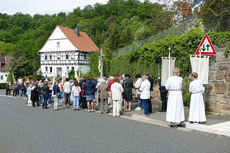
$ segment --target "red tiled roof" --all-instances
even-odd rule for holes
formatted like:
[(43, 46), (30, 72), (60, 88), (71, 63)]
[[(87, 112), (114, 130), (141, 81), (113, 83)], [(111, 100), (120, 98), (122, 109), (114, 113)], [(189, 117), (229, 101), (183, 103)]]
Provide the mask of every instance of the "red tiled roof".
[(59, 27), (62, 31), (75, 47), (79, 49), (80, 51), (91, 52), (95, 52), (99, 50), (99, 49), (96, 45), (91, 39), (85, 32), (81, 32), (80, 30), (80, 36), (77, 36), (77, 35), (74, 30), (74, 29), (67, 28), (59, 25), (56, 27)]
[[(8, 71), (10, 67), (10, 65), (13, 59), (14, 58), (10, 56), (6, 56), (6, 60), (5, 63), (1, 63), (1, 67), (0, 71)], [(2, 56), (1, 54), (0, 56)]]

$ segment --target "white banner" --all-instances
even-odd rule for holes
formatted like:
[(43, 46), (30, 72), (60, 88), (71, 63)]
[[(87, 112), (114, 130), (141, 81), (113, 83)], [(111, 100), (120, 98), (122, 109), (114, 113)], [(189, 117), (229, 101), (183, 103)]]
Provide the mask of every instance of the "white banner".
[(173, 74), (173, 70), (175, 66), (175, 62), (176, 58), (171, 57), (170, 59), (170, 63), (169, 60), (169, 58), (167, 57), (162, 57), (162, 61), (161, 76), (161, 85), (164, 86), (165, 86), (166, 80)]
[(198, 55), (190, 55), (190, 60), (192, 68), (192, 72), (194, 72), (198, 73), (198, 80), (202, 82), (204, 84), (208, 84), (209, 67), (209, 56), (198, 57), (200, 56)]

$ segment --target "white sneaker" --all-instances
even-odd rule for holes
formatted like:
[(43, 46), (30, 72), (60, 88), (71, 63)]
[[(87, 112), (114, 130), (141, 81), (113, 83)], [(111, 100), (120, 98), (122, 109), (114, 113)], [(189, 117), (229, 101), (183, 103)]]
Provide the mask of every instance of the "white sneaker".
[(140, 111), (141, 109), (142, 108), (138, 107), (134, 110), (136, 110)]

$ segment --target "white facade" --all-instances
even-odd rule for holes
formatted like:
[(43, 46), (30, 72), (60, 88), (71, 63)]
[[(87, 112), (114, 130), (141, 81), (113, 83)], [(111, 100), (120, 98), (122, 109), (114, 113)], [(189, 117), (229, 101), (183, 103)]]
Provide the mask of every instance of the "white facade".
[(7, 83), (7, 80), (9, 72), (0, 72), (0, 83)]
[(90, 71), (90, 67), (88, 65), (88, 60), (89, 54), (90, 53), (86, 52), (79, 51), (79, 49), (75, 47), (62, 31), (58, 26), (57, 26), (43, 47), (39, 52), (40, 53), (40, 57), (41, 71), (43, 76), (44, 76), (53, 77), (53, 76), (58, 77), (67, 77), (67, 72), (71, 71), (71, 69), (80, 70), (82, 74), (84, 74)]

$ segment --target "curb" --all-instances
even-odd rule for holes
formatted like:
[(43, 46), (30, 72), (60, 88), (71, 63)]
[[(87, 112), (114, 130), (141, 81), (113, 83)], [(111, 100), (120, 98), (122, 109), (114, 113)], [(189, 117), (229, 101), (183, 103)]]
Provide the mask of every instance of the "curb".
[[(210, 126), (199, 124), (198, 125), (190, 124), (189, 122), (185, 122), (186, 126), (186, 128), (176, 128), (179, 130), (191, 132), (192, 131), (199, 131), (207, 133), (220, 135), (230, 137), (230, 132), (222, 130), (218, 130)], [(142, 122), (148, 123), (161, 126), (165, 127), (169, 127), (167, 122), (162, 121), (154, 119), (153, 119), (136, 114), (132, 114), (132, 119), (135, 120)], [(125, 118), (127, 118), (126, 116)]]

